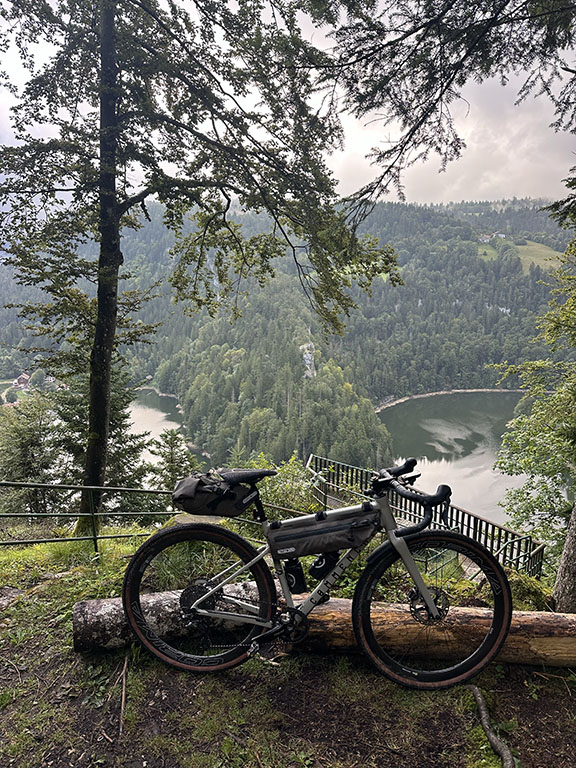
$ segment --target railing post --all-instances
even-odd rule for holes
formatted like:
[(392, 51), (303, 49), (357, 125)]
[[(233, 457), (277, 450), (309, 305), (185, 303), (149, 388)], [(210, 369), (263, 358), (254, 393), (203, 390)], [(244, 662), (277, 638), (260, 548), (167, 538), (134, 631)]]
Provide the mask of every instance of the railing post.
[(92, 489), (88, 490), (89, 498), (89, 507), (91, 516), (91, 520), (93, 540), (94, 551), (97, 556), (99, 556), (96, 517), (94, 509), (94, 504), (93, 493)]
[(543, 546), (539, 547), (536, 569), (536, 577), (539, 578), (542, 576), (542, 572), (544, 559), (543, 551)]

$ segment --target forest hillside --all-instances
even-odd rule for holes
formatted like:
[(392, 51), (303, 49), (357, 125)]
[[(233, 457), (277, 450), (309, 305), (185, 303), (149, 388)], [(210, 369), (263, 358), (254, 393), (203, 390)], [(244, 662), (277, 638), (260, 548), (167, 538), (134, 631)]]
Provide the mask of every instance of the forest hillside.
[[(565, 248), (569, 237), (541, 209), (545, 201), (514, 200), (422, 206), (380, 202), (366, 221), (363, 230), (396, 249), (404, 285), (396, 288), (383, 278), (376, 280), (370, 297), (351, 289), (358, 308), (348, 319), (344, 335), (325, 337), (305, 296), (291, 259), (278, 260), (275, 279), (264, 286), (249, 282), (240, 287), (236, 302), (241, 316), (234, 321), (224, 312), (211, 318), (204, 310), (190, 317), (171, 300), (168, 278), (175, 267), (170, 254), (172, 242), (159, 206), (150, 207), (150, 221), (124, 235), (125, 288), (154, 289), (138, 316), (142, 322), (159, 324), (148, 342), (123, 349), (133, 386), (148, 383), (179, 397), (188, 439), (216, 464), (263, 451), (279, 462), (295, 452), (304, 459), (310, 451), (359, 465), (381, 464), (391, 453), (389, 434), (374, 411), (377, 404), (397, 397), (437, 390), (495, 386), (498, 374), (487, 365), (545, 356), (544, 346), (534, 342), (537, 317), (545, 311), (549, 297), (546, 272)], [(0, 264), (0, 379), (8, 381), (24, 371), (32, 374), (37, 366), (27, 349), (37, 344), (27, 331), (16, 310), (3, 305), (41, 299), (40, 289), (17, 286), (9, 267)], [(265, 230), (266, 222), (256, 216), (238, 214), (237, 219), (247, 235)]]

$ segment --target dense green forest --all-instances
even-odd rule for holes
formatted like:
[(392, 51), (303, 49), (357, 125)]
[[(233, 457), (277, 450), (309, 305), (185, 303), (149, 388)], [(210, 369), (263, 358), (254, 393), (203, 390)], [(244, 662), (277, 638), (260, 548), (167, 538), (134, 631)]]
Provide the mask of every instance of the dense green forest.
[[(427, 206), (386, 203), (377, 205), (363, 227), (366, 232), (395, 247), (405, 285), (395, 288), (383, 279), (375, 282), (371, 296), (352, 291), (359, 308), (349, 316), (345, 335), (325, 337), (306, 299), (291, 260), (278, 261), (276, 278), (264, 287), (249, 282), (239, 288), (237, 303), (242, 315), (234, 321), (224, 314), (211, 318), (203, 311), (189, 318), (171, 300), (167, 280), (174, 266), (170, 254), (171, 241), (158, 208), (151, 207), (151, 220), (125, 236), (125, 260), (129, 286), (144, 289), (159, 284), (139, 315), (143, 322), (160, 324), (150, 341), (123, 350), (134, 385), (151, 382), (162, 391), (176, 394), (182, 406), (187, 437), (217, 465), (264, 450), (276, 460), (315, 452), (358, 465), (379, 464), (391, 455), (389, 436), (373, 409), (378, 403), (399, 396), (444, 389), (495, 386), (498, 374), (487, 365), (508, 361), (512, 363), (546, 354), (539, 344), (531, 342), (536, 332), (536, 317), (545, 311), (550, 293), (542, 266), (523, 264), (519, 254), (526, 241), (563, 251), (569, 238), (541, 209), (542, 201), (516, 200)], [(35, 362), (24, 350), (35, 344), (14, 309), (0, 309), (0, 378), (9, 379), (23, 370), (33, 371)], [(0, 304), (36, 300), (41, 294), (16, 285), (8, 268), (1, 266)], [(266, 222), (254, 216), (237, 216), (247, 235), (264, 230)]]

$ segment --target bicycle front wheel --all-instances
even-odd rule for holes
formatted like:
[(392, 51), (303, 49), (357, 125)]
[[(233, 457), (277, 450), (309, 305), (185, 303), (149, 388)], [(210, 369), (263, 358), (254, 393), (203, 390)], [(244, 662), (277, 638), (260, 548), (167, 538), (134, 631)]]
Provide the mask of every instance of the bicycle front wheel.
[(262, 559), (245, 568), (258, 556), (256, 550), (243, 538), (217, 525), (178, 525), (154, 535), (137, 550), (128, 566), (123, 582), (123, 603), (128, 622), (143, 646), (160, 659), (176, 667), (191, 671), (216, 671), (232, 667), (245, 661), (254, 638), (266, 629), (262, 622), (272, 620), (276, 605), (276, 591), (269, 568)]
[(457, 533), (440, 531), (427, 531), (405, 539), (409, 550), (437, 606), (439, 617), (431, 617), (399, 554), (392, 548), (387, 548), (376, 562), (368, 565), (357, 584), (353, 602), (353, 621), (357, 642), (377, 669), (393, 680), (406, 686), (422, 689), (444, 688), (460, 683), (474, 676), (492, 660), (505, 640), (510, 625), (512, 609), (511, 593), (505, 573), (496, 559), (480, 544)]

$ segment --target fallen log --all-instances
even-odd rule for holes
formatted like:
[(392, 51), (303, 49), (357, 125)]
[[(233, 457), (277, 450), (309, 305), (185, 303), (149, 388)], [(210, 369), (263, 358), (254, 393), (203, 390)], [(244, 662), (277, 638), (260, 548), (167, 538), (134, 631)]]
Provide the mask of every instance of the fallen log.
[[(513, 613), (510, 632), (496, 660), (504, 662), (535, 665), (570, 666), (576, 664), (576, 614), (517, 611)], [(309, 647), (320, 650), (327, 648), (350, 650), (355, 644), (351, 620), (351, 601), (333, 597), (329, 602), (319, 607), (309, 616), (310, 628), (308, 639)], [(397, 650), (417, 648), (417, 637), (422, 627), (411, 619), (404, 609), (389, 604), (372, 615), (375, 632), (381, 632)], [(455, 646), (461, 650), (463, 646), (477, 647), (479, 641), (486, 633), (486, 611), (480, 608), (454, 608), (450, 608), (451, 628)]]
[[(498, 657), (498, 661), (533, 665), (576, 666), (576, 614), (533, 612), (514, 612), (510, 633)], [(73, 613), (73, 638), (75, 651), (89, 651), (119, 648), (131, 642), (133, 637), (125, 619), (121, 600), (116, 598), (76, 602)], [(309, 617), (309, 635), (301, 647), (321, 651), (332, 650), (349, 651), (357, 649), (351, 622), (351, 600), (333, 598), (328, 602), (317, 607)], [(423, 627), (413, 621), (399, 606), (383, 605), (376, 615), (373, 610), (373, 618), (378, 628), (397, 649), (417, 648), (417, 634)], [(152, 628), (161, 634), (170, 633), (178, 634), (182, 631), (178, 609), (179, 595), (176, 591), (145, 596), (146, 608)], [(454, 608), (450, 609), (450, 631), (461, 652), (463, 644), (473, 646), (485, 632), (486, 621), (485, 612), (480, 608)]]

